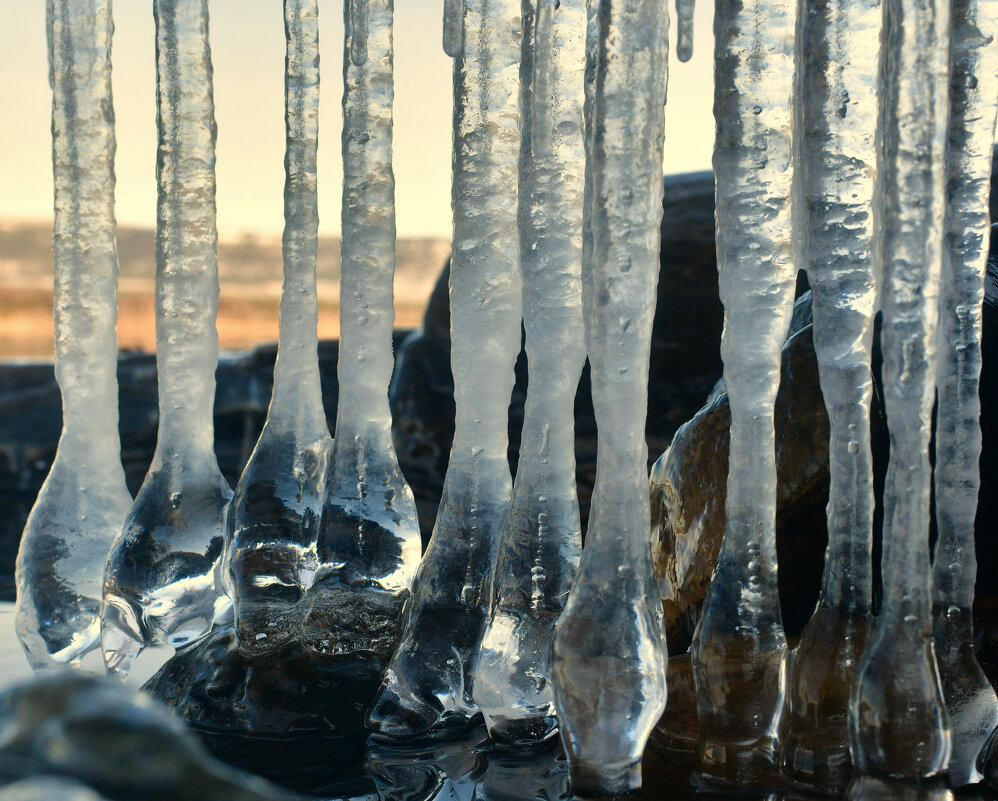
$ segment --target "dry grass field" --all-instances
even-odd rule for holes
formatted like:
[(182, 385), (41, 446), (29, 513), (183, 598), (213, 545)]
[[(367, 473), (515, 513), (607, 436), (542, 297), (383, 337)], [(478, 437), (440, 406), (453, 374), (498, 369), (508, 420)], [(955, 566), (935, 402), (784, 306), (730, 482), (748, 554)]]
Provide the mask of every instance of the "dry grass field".
[[(51, 226), (42, 223), (0, 224), (0, 361), (18, 358), (50, 359), (53, 352), (51, 252)], [(278, 238), (246, 237), (219, 243), (220, 303), (217, 324), (221, 349), (238, 350), (277, 340), (281, 283), (281, 244)], [(143, 229), (119, 229), (119, 259), (121, 267), (118, 334), (121, 349), (155, 351), (153, 231)], [(448, 242), (436, 239), (411, 239), (398, 242), (395, 290), (396, 327), (418, 327), (429, 295), (448, 254)], [(326, 236), (319, 241), (319, 337), (336, 338), (339, 332), (339, 241)]]

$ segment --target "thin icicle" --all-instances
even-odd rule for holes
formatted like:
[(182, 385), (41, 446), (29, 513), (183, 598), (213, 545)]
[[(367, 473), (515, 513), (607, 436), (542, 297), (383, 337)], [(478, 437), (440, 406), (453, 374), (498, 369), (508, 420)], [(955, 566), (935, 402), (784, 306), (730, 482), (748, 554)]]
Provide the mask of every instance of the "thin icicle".
[(370, 4), (379, 0), (346, 0), (347, 5), (345, 10), (346, 24), (350, 41), (350, 56), (353, 65), (359, 67), (364, 65), (368, 56), (368, 43), (370, 23)]
[(207, 0), (154, 0), (157, 62), (158, 184), (156, 263), (157, 359), (160, 415), (157, 444), (150, 469), (109, 556), (105, 576), (102, 644), (107, 668), (124, 679), (141, 649), (156, 642), (177, 648), (195, 642), (209, 633), (214, 617), (229, 605), (219, 582), (225, 530), (225, 511), (232, 494), (219, 470), (213, 447), (213, 407), (218, 348), (215, 324), (219, 292), (215, 224), (215, 135)]
[[(524, 1), (524, 32), (520, 105), (527, 113), (522, 121), (519, 172), (519, 224), (527, 359), (531, 377), (525, 408), (520, 451), (511, 509), (502, 527), (496, 574), (496, 592), (477, 663), (473, 692), (494, 741), (515, 745), (537, 742), (553, 735), (557, 722), (549, 673), (554, 626), (563, 608), (579, 559), (581, 547), (579, 506), (576, 492), (574, 396), (586, 355), (581, 300), (582, 205), (586, 162), (583, 118), (586, 10), (583, 0), (563, 0), (546, 31), (533, 24), (555, 0)], [(549, 146), (544, 157), (531, 144), (538, 130), (545, 131)], [(532, 95), (540, 72), (545, 71), (545, 102)], [(535, 59), (545, 36), (548, 62)]]
[(592, 249), (582, 278), (594, 405), (599, 432), (597, 473), (586, 545), (577, 577), (556, 632), (552, 670), (558, 713), (569, 758), (573, 792), (586, 797), (617, 796), (634, 790), (641, 785), (641, 757), (648, 735), (664, 710), (666, 655), (659, 596), (653, 584), (649, 533), (650, 517), (645, 428), (650, 343), (658, 274), (663, 182), (661, 173), (668, 60), (668, 9), (666, 0), (601, 0), (598, 12), (599, 56), (592, 116), (590, 210)]
[(244, 653), (269, 652), (302, 637), (303, 600), (316, 568), (315, 550), (331, 441), (323, 408), (317, 353), (316, 257), (318, 240), (317, 171), (319, 92), (319, 25), (317, 0), (284, 0), (286, 45), (285, 98), (286, 135), (283, 244), (284, 276), (280, 315), (280, 343), (275, 367), (272, 398), (266, 422), (236, 488), (228, 519), (229, 546), (226, 567), (233, 587), (238, 645)]
[(464, 30), (465, 0), (444, 0), (443, 33), (443, 47), (446, 54), (451, 57), (456, 58), (463, 56), (464, 40)]
[(850, 749), (857, 775), (922, 780), (941, 775), (948, 766), (950, 736), (932, 644), (929, 538), (931, 479), (929, 448), (936, 373), (940, 278), (943, 249), (949, 80), (950, 0), (884, 0), (881, 133), (882, 159), (882, 210), (878, 238), (883, 263), (882, 332), (884, 404), (891, 432), (891, 452), (884, 493), (883, 602), (869, 642), (856, 672), (849, 712)]
[(981, 367), (982, 308), (990, 229), (988, 209), (998, 90), (998, 2), (994, 0), (952, 0), (951, 102), (949, 127), (946, 238), (942, 266), (936, 420), (935, 503), (938, 537), (936, 545), (933, 580), (936, 655), (953, 736), (953, 748), (948, 769), (950, 781), (957, 787), (983, 780), (976, 762), (982, 746), (998, 725), (998, 698), (974, 655), (972, 610), (977, 569), (974, 528), (980, 482), (979, 462), (981, 449), (979, 382)]
[(115, 133), (111, 89), (111, 44), (113, 27), (110, 0), (48, 0), (47, 15), (52, 102), (52, 147), (55, 199), (54, 248), (55, 370), (62, 397), (63, 428), (54, 462), (32, 510), (20, 542), (16, 568), (17, 598), (15, 626), (33, 669), (77, 664), (81, 656), (98, 646), (102, 572), (107, 552), (131, 505), (119, 454), (116, 323), (118, 266), (115, 239), (114, 192)]
[(686, 62), (692, 58), (694, 45), (694, 24), (695, 0), (675, 0), (677, 20), (677, 44), (676, 48), (679, 61)]
[(322, 656), (371, 656), (377, 680), (399, 641), (404, 623), (403, 614), (420, 555), (421, 543), (414, 497), (399, 468), (392, 440), (388, 387), (394, 364), (392, 349), (395, 230), (394, 174), (392, 169), (393, 81), (393, 0), (371, 0), (367, 60), (360, 67), (348, 56), (354, 50), (348, 25), (344, 45), (344, 93), (342, 230), (340, 296), (340, 340), (337, 372), (339, 387), (335, 441), (316, 551), (319, 565), (309, 594), (304, 643), (307, 649)]
[(720, 294), (726, 311), (721, 347), (731, 417), (725, 531), (721, 551), (696, 632), (692, 652), (699, 721), (698, 763), (702, 772), (712, 781), (742, 786), (763, 786), (774, 768), (776, 741), (784, 697), (786, 644), (778, 597), (775, 525), (777, 479), (775, 456), (774, 405), (780, 378), (781, 354), (791, 310), (796, 276), (792, 244), (791, 190), (793, 173), (792, 104), (796, 10), (795, 0), (717, 0), (715, 11), (715, 121), (716, 236)]
[(554, 53), (555, 49), (553, 23), (556, 0), (536, 0), (536, 9), (533, 27), (533, 40), (531, 81), (528, 111), (531, 122), (530, 141), (532, 155), (536, 159), (550, 158), (552, 145), (552, 132), (550, 126), (550, 109), (554, 99), (553, 90)]
[(872, 600), (873, 469), (869, 436), (872, 389), (871, 355), (877, 284), (873, 244), (874, 220), (873, 208), (877, 162), (878, 93), (870, 90), (870, 78), (878, 74), (882, 15), (880, 0), (802, 0), (799, 14), (796, 142), (799, 158), (797, 236), (812, 292), (813, 334), (822, 391), (830, 423), (830, 484), (827, 511), (828, 546), (825, 557), (823, 588), (816, 609), (792, 655), (788, 676), (788, 700), (781, 739), (781, 767), (797, 785), (828, 794), (842, 794), (851, 775), (846, 717), (855, 667), (865, 647)]
[(450, 279), (452, 364), (455, 387), (455, 433), (434, 533), (416, 577), (405, 636), (391, 663), (370, 714), (370, 725), (385, 735), (416, 734), (443, 722), (467, 719), (474, 715), (470, 670), (490, 602), (500, 526), (510, 504), (511, 482), (508, 460), (508, 409), (521, 337), (521, 288), (516, 210), (520, 131), (518, 97), (521, 32), (521, 0), (466, 0), (465, 16), (468, 34), (466, 52), (454, 63), (454, 157), (453, 188), (454, 233)]

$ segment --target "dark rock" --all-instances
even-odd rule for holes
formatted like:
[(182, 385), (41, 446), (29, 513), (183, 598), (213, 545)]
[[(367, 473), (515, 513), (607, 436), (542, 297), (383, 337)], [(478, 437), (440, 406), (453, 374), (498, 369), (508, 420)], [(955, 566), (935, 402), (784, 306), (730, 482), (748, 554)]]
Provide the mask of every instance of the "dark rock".
[[(114, 801), (279, 801), (297, 798), (261, 779), (238, 772), (212, 759), (182, 721), (143, 695), (137, 695), (117, 683), (74, 672), (45, 675), (33, 681), (10, 688), (0, 695), (0, 784), (32, 779), (51, 777), (79, 783)], [(76, 793), (80, 801), (87, 797)]]

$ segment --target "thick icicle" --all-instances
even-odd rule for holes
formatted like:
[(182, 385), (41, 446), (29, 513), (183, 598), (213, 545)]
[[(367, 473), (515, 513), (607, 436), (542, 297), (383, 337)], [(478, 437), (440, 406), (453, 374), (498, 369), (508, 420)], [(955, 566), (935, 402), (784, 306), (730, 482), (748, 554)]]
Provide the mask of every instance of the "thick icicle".
[(284, 279), (280, 318), (280, 345), (274, 373), (274, 387), (268, 418), (236, 488), (228, 519), (228, 569), (233, 591), (239, 648), (246, 653), (269, 651), (302, 637), (303, 600), (316, 568), (315, 550), (331, 443), (323, 407), (317, 356), (316, 258), (318, 221), (316, 164), (318, 137), (319, 83), (318, 0), (284, 0), (287, 47), (285, 82), (286, 156), (284, 255)]
[(891, 453), (884, 494), (883, 603), (857, 671), (849, 709), (850, 746), (856, 774), (869, 777), (920, 780), (940, 775), (946, 769), (950, 750), (950, 734), (933, 652), (930, 588), (929, 539), (930, 470), (929, 447), (936, 372), (939, 285), (943, 247), (949, 81), (950, 0), (885, 0), (881, 128), (882, 164), (882, 215), (877, 233), (883, 267), (882, 332), (884, 405), (890, 427)]
[(780, 378), (781, 353), (792, 304), (796, 272), (792, 257), (791, 190), (793, 171), (792, 134), (792, 97), (796, 3), (790, 0), (717, 0), (715, 7), (715, 101), (716, 139), (713, 159), (716, 184), (716, 231), (720, 295), (726, 309), (721, 351), (731, 414), (725, 533), (718, 561), (695, 635), (692, 652), (700, 731), (698, 765), (708, 781), (755, 787), (766, 785), (773, 770), (780, 715), (784, 701), (786, 643), (779, 606), (775, 536), (776, 483), (774, 405)]
[(125, 678), (140, 650), (151, 644), (167, 644), (177, 648), (197, 641), (209, 632), (214, 616), (229, 604), (220, 585), (226, 508), (232, 493), (219, 470), (213, 448), (213, 406), (218, 345), (215, 323), (218, 299), (215, 214), (215, 136), (207, 0), (153, 0), (156, 27), (158, 130), (158, 212), (156, 244), (157, 357), (160, 417), (157, 444), (150, 469), (109, 556), (105, 575), (102, 644), (107, 670)]
[(455, 111), (453, 188), (454, 234), (450, 282), (452, 350), (456, 414), (455, 434), (434, 533), (417, 574), (406, 632), (370, 714), (370, 725), (387, 735), (409, 735), (452, 721), (465, 721), (473, 712), (470, 664), (481, 636), (490, 599), (500, 527), (510, 501), (511, 480), (508, 462), (508, 408), (513, 382), (513, 369), (521, 339), (521, 290), (516, 209), (520, 132), (518, 99), (521, 11), (520, 0), (466, 0), (467, 47), (454, 66)]
[[(574, 397), (586, 355), (581, 300), (582, 211), (585, 162), (583, 110), (586, 16), (584, 0), (563, 0), (555, 12), (555, 0), (525, 0), (523, 54), (521, 65), (521, 108), (529, 111), (522, 122), (519, 174), (519, 221), (526, 347), (531, 380), (525, 409), (519, 461), (511, 508), (502, 527), (496, 573), (496, 593), (480, 651), (474, 683), (474, 701), (483, 711), (492, 739), (509, 744), (526, 744), (545, 739), (555, 732), (554, 696), (549, 679), (553, 630), (566, 600), (581, 551), (580, 520), (575, 481)], [(543, 155), (533, 146), (535, 134), (543, 129), (548, 145)], [(540, 71), (546, 71), (544, 100), (535, 96)], [(547, 26), (541, 26), (541, 7), (547, 7)], [(536, 57), (544, 49), (547, 62)]]
[(933, 572), (935, 651), (952, 732), (952, 751), (948, 769), (950, 782), (957, 787), (983, 780), (976, 761), (985, 742), (998, 725), (998, 698), (974, 656), (972, 613), (977, 567), (973, 532), (980, 484), (979, 461), (981, 449), (979, 379), (981, 368), (981, 335), (984, 280), (990, 230), (988, 207), (998, 91), (998, 2), (994, 0), (953, 0), (946, 236), (941, 279), (935, 478), (935, 504), (938, 535)]
[(787, 687), (788, 699), (781, 735), (781, 766), (789, 779), (802, 788), (836, 795), (844, 791), (851, 774), (846, 717), (855, 668), (865, 647), (872, 600), (872, 537), (874, 502), (869, 410), (872, 393), (871, 351), (877, 287), (873, 248), (873, 204), (877, 165), (876, 130), (878, 115), (877, 93), (869, 88), (871, 79), (878, 74), (882, 15), (880, 0), (801, 0), (797, 43), (798, 77), (795, 145), (799, 154), (797, 184), (797, 236), (813, 295), (814, 336), (821, 386), (830, 424), (830, 484), (827, 517), (829, 540), (825, 561), (823, 587), (815, 610), (790, 658)]
[(464, 40), (464, 24), (465, 0), (444, 0), (443, 35), (443, 47), (446, 54), (454, 58), (458, 58), (463, 54)]
[(55, 213), (53, 245), (56, 377), (62, 394), (63, 428), (55, 461), (34, 505), (21, 540), (16, 567), (17, 596), (16, 631), (33, 669), (77, 664), (81, 656), (99, 645), (101, 579), (108, 550), (131, 504), (119, 455), (116, 323), (118, 270), (115, 237), (113, 156), (115, 151), (110, 52), (113, 26), (110, 0), (48, 0), (47, 14), (51, 84)]
[(586, 545), (577, 577), (556, 631), (552, 671), (558, 714), (569, 759), (574, 793), (590, 797), (621, 794), (641, 786), (641, 757), (648, 735), (664, 709), (666, 655), (658, 590), (653, 585), (649, 532), (647, 448), (644, 436), (651, 331), (656, 299), (662, 205), (661, 163), (664, 140), (664, 108), (668, 63), (668, 12), (666, 0), (601, 0), (598, 11), (599, 63), (596, 75), (591, 152), (591, 262), (584, 262), (583, 287), (594, 406), (599, 432), (598, 465)]
[(368, 57), (360, 67), (349, 58), (354, 46), (348, 24), (344, 49), (342, 253), (340, 305), (341, 332), (338, 365), (339, 391), (336, 434), (317, 547), (318, 569), (309, 596), (304, 645), (317, 654), (339, 656), (365, 654), (376, 659), (378, 675), (395, 649), (403, 628), (403, 612), (422, 549), (414, 497), (398, 466), (392, 438), (388, 387), (394, 364), (392, 351), (395, 218), (392, 154), (393, 60), (393, 0), (369, 0)]
[(678, 60), (685, 63), (692, 58), (694, 44), (693, 40), (694, 24), (695, 0), (675, 0), (677, 23), (677, 42), (676, 47)]

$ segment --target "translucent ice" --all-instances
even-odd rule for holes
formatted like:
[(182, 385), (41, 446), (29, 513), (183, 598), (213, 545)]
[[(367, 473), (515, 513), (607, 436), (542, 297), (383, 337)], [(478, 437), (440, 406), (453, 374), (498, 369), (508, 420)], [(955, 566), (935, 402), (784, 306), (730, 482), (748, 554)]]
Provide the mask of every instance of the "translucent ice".
[(521, 12), (521, 0), (464, 0), (464, 51), (454, 64), (453, 250), (450, 278), (452, 355), (456, 407), (455, 434), (434, 533), (415, 580), (407, 627), (370, 714), (370, 724), (384, 734), (403, 736), (418, 733), (440, 724), (465, 721), (474, 712), (470, 671), (490, 600), (500, 527), (510, 502), (511, 480), (507, 455), (508, 408), (513, 382), (513, 370), (521, 339), (521, 289), (516, 208), (520, 131), (518, 102)]
[(725, 533), (717, 563), (694, 639), (692, 654), (700, 731), (698, 758), (701, 773), (714, 782), (747, 786), (764, 786), (775, 762), (775, 748), (784, 696), (786, 643), (779, 606), (775, 536), (776, 475), (773, 409), (780, 378), (781, 352), (791, 311), (796, 273), (792, 250), (791, 189), (793, 173), (792, 98), (796, 4), (791, 0), (719, 0), (715, 12), (715, 118), (716, 238), (720, 294), (726, 311), (721, 349), (731, 414)]
[(682, 62), (689, 61), (693, 54), (693, 44), (695, 0), (676, 0), (677, 32), (677, 42), (676, 46), (678, 59)]
[(586, 331), (592, 374), (594, 408), (599, 431), (597, 472), (586, 545), (575, 584), (556, 630), (552, 670), (557, 710), (568, 755), (574, 793), (587, 796), (616, 795), (639, 787), (641, 757), (648, 735), (664, 709), (666, 654), (657, 589), (652, 577), (646, 441), (644, 437), (651, 328), (656, 299), (662, 195), (661, 167), (668, 54), (668, 12), (665, 0), (625, 3), (601, 0), (597, 13), (599, 52), (592, 116), (590, 215), (592, 249), (583, 263)]
[(857, 774), (879, 778), (927, 779), (946, 771), (951, 739), (932, 647), (929, 548), (930, 463), (929, 448), (936, 373), (939, 286), (943, 248), (949, 79), (950, 7), (948, 0), (885, 0), (882, 103), (880, 139), (882, 147), (882, 208), (878, 238), (883, 266), (882, 331), (884, 404), (890, 427), (891, 452), (884, 494), (883, 603), (853, 683), (848, 722), (852, 757)]
[(388, 386), (393, 368), (392, 342), (395, 223), (392, 159), (393, 49), (392, 43), (393, 3), (389, 0), (367, 0), (367, 58), (359, 66), (350, 54), (355, 53), (354, 3), (345, 8), (344, 87), (342, 253), (340, 304), (339, 391), (335, 441), (317, 545), (318, 568), (308, 595), (304, 645), (313, 652), (324, 655), (356, 657), (363, 654), (386, 663), (401, 637), (404, 610), (420, 555), (421, 544), (414, 498), (399, 468), (392, 441)]
[(113, 26), (109, 0), (48, 0), (47, 11), (50, 75), (53, 94), (52, 118), (55, 213), (53, 245), (56, 377), (62, 394), (63, 428), (55, 460), (29, 517), (21, 542), (16, 565), (17, 596), (16, 631), (33, 669), (73, 664), (99, 643), (102, 570), (109, 548), (131, 504), (119, 455), (116, 323), (118, 266), (115, 239), (113, 158), (115, 150), (110, 53)]
[(799, 14), (796, 143), (799, 155), (797, 226), (801, 260), (811, 285), (815, 344), (821, 387), (830, 423), (830, 484), (826, 523), (829, 536), (822, 589), (816, 609), (789, 661), (787, 700), (780, 745), (782, 769), (797, 786), (828, 793), (842, 793), (851, 775), (846, 717), (855, 668), (865, 647), (872, 597), (873, 470), (869, 436), (872, 389), (871, 355), (877, 284), (873, 250), (873, 204), (877, 162), (875, 135), (878, 113), (878, 93), (870, 90), (870, 80), (878, 74), (882, 14), (880, 0), (802, 0)]
[[(586, 15), (584, 0), (563, 0), (555, 11), (555, 0), (525, 4), (521, 93), (522, 123), (519, 175), (519, 223), (526, 347), (531, 380), (525, 407), (519, 460), (511, 507), (501, 529), (493, 603), (477, 663), (473, 694), (494, 740), (508, 744), (524, 744), (545, 739), (555, 732), (554, 696), (549, 680), (553, 628), (564, 606), (579, 559), (581, 547), (579, 506), (576, 494), (574, 397), (586, 354), (581, 299), (582, 212), (585, 162), (583, 111)], [(536, 148), (537, 136), (543, 136), (545, 149)]]
[(465, 4), (464, 0), (444, 0), (443, 37), (443, 47), (446, 54), (454, 58), (462, 56), (464, 42), (464, 14)]
[(998, 91), (998, 3), (993, 0), (953, 0), (946, 234), (942, 265), (936, 419), (935, 506), (938, 535), (933, 570), (933, 592), (936, 656), (952, 731), (952, 752), (947, 772), (954, 787), (982, 780), (976, 761), (985, 742), (998, 725), (998, 698), (974, 656), (972, 614), (977, 567), (974, 538), (974, 525), (980, 481), (979, 464), (981, 448), (979, 384), (981, 365), (981, 334), (985, 268), (990, 234), (988, 207)]
[(228, 519), (229, 544), (228, 569), (233, 588), (239, 648), (246, 654), (274, 650), (302, 636), (303, 601), (317, 565), (316, 544), (331, 443), (323, 407), (317, 357), (317, 328), (316, 265), (318, 220), (316, 163), (318, 138), (319, 81), (318, 0), (284, 0), (287, 47), (285, 82), (286, 156), (284, 256), (284, 284), (281, 301), (280, 344), (274, 374), (274, 389), (267, 420), (236, 488)]
[(223, 552), (226, 507), (232, 493), (219, 471), (213, 448), (213, 406), (218, 345), (215, 321), (219, 291), (216, 253), (214, 151), (215, 138), (207, 0), (155, 0), (158, 114), (156, 276), (157, 354), (160, 417), (157, 444), (151, 465), (134, 504), (112, 548), (105, 571), (102, 646), (107, 670), (125, 678), (139, 652), (149, 644), (165, 644), (178, 648), (201, 639), (210, 631), (214, 616), (229, 604), (215, 578)]

